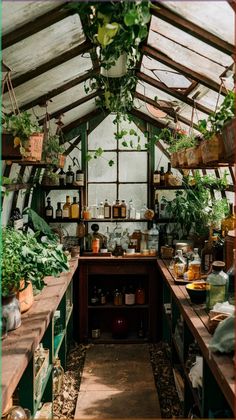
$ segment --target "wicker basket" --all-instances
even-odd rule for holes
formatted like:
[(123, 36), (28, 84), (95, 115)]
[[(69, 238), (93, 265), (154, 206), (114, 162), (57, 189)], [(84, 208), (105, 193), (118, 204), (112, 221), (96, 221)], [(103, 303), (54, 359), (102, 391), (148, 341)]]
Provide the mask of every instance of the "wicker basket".
[(224, 157), (224, 146), (222, 136), (218, 135), (214, 135), (208, 140), (203, 140), (200, 145), (202, 158), (204, 164), (220, 161), (219, 160)]
[(223, 128), (222, 132), (222, 136), (224, 144), (226, 154), (226, 158), (234, 160), (235, 154), (235, 145), (236, 125), (236, 118), (234, 118), (226, 124), (225, 125)]
[(197, 166), (202, 162), (202, 158), (201, 153), (200, 146), (195, 146), (197, 147), (193, 147), (186, 149), (186, 154), (187, 162), (188, 166), (192, 167), (196, 167)]
[(178, 167), (178, 156), (177, 152), (173, 152), (172, 154), (171, 152), (171, 165), (173, 168)]

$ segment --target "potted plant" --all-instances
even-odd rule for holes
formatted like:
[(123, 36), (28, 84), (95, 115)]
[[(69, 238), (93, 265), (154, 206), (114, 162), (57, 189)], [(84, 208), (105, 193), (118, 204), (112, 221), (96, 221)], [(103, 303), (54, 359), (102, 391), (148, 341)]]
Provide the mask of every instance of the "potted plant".
[(234, 132), (235, 124), (234, 114), (235, 106), (235, 92), (230, 91), (225, 98), (218, 111), (210, 114), (207, 120), (204, 119), (199, 121), (198, 128), (202, 134), (204, 139), (201, 143), (201, 148), (203, 163), (210, 163), (214, 161), (218, 161), (226, 156), (228, 158), (234, 156), (235, 144), (235, 130)]
[(66, 157), (63, 153), (64, 152), (64, 148), (60, 143), (60, 139), (59, 135), (56, 134), (52, 135), (49, 134), (47, 138), (44, 141), (42, 156), (43, 161), (54, 166), (56, 166), (60, 168), (62, 167), (63, 168), (65, 163)]
[(20, 147), (20, 151), (23, 160), (37, 161), (41, 160), (42, 151), (44, 134), (43, 133), (37, 122), (33, 122), (31, 115), (25, 111), (18, 114), (6, 115), (5, 118), (5, 126), (7, 131), (13, 133), (14, 137), (14, 147)]

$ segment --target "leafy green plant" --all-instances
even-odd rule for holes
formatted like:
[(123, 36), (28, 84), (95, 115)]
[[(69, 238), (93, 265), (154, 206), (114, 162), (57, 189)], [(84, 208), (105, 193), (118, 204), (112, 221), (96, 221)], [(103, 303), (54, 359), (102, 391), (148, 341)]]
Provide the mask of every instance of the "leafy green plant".
[(198, 140), (196, 136), (192, 133), (188, 134), (183, 130), (179, 129), (173, 130), (167, 129), (169, 128), (163, 128), (157, 138), (158, 141), (161, 140), (169, 146), (167, 150), (171, 153), (175, 152), (192, 147), (196, 146), (198, 144)]
[(39, 234), (34, 235), (26, 234), (8, 227), (2, 230), (2, 244), (1, 253), (2, 275), (2, 296), (6, 296), (20, 289), (20, 281), (23, 277), (26, 282), (30, 280), (32, 282), (34, 289), (41, 290), (44, 286), (44, 277), (50, 275), (57, 276), (63, 271), (68, 271), (69, 268), (67, 258), (62, 250), (62, 245), (58, 244), (55, 237), (48, 238), (44, 241), (39, 239)]
[(235, 114), (235, 101), (236, 99), (234, 91), (229, 91), (221, 105), (218, 111), (210, 114), (209, 115), (207, 120), (205, 119), (199, 121), (198, 125), (198, 129), (206, 140), (211, 138), (215, 133), (221, 133), (222, 129), (227, 122), (234, 118)]
[(59, 154), (63, 154), (64, 150), (64, 148), (60, 143), (60, 139), (59, 135), (55, 134), (53, 135), (49, 135), (47, 139), (44, 142), (42, 157), (44, 161), (49, 161), (53, 165), (57, 165), (58, 163), (58, 156)]
[(7, 131), (11, 132), (15, 136), (14, 141), (14, 147), (20, 146), (20, 154), (24, 155), (26, 143), (28, 139), (32, 134), (42, 132), (42, 128), (39, 125), (37, 121), (32, 121), (32, 117), (26, 110), (18, 114), (5, 115), (5, 126)]

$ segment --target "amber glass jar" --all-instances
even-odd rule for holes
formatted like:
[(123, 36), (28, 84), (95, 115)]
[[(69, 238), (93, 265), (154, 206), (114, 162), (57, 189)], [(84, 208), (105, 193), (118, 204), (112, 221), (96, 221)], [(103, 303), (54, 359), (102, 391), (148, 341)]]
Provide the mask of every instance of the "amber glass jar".
[(139, 305), (140, 303), (140, 305), (145, 304), (145, 292), (141, 285), (137, 287), (135, 294), (135, 303)]

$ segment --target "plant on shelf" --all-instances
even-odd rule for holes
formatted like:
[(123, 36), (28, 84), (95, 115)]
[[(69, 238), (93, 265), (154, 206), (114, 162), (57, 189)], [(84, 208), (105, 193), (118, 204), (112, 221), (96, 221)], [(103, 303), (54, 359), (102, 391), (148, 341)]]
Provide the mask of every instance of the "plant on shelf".
[[(132, 107), (133, 99), (133, 94), (136, 84), (137, 79), (134, 73), (136, 65), (140, 58), (139, 44), (148, 36), (148, 24), (150, 17), (150, 1), (134, 2), (120, 1), (118, 2), (71, 2), (67, 7), (77, 11), (81, 18), (85, 35), (90, 39), (94, 46), (94, 54), (98, 54), (101, 67), (101, 74), (96, 76), (91, 83), (90, 88), (101, 90), (102, 95), (98, 103), (103, 108), (112, 112), (125, 112)], [(118, 69), (117, 75), (114, 69), (120, 62), (124, 54), (126, 63), (123, 70)], [(113, 69), (112, 74), (109, 72)]]
[(53, 134), (49, 134), (47, 138), (45, 139), (43, 148), (42, 157), (43, 161), (52, 165), (53, 166), (58, 166), (60, 162), (60, 157), (63, 156), (64, 151), (64, 147), (60, 144), (60, 136), (56, 134), (52, 135)]
[(22, 277), (22, 261), (21, 256), (19, 252), (19, 248), (22, 242), (22, 234), (12, 229), (7, 228), (2, 230), (2, 234), (1, 259), (1, 293), (4, 298), (18, 291), (20, 287), (20, 281)]
[(40, 160), (42, 152), (44, 134), (42, 133), (42, 129), (36, 121), (32, 121), (32, 116), (26, 110), (17, 114), (5, 115), (5, 126), (6, 130), (14, 135), (14, 147), (20, 146), (20, 152), (23, 158), (27, 159), (36, 160)]

